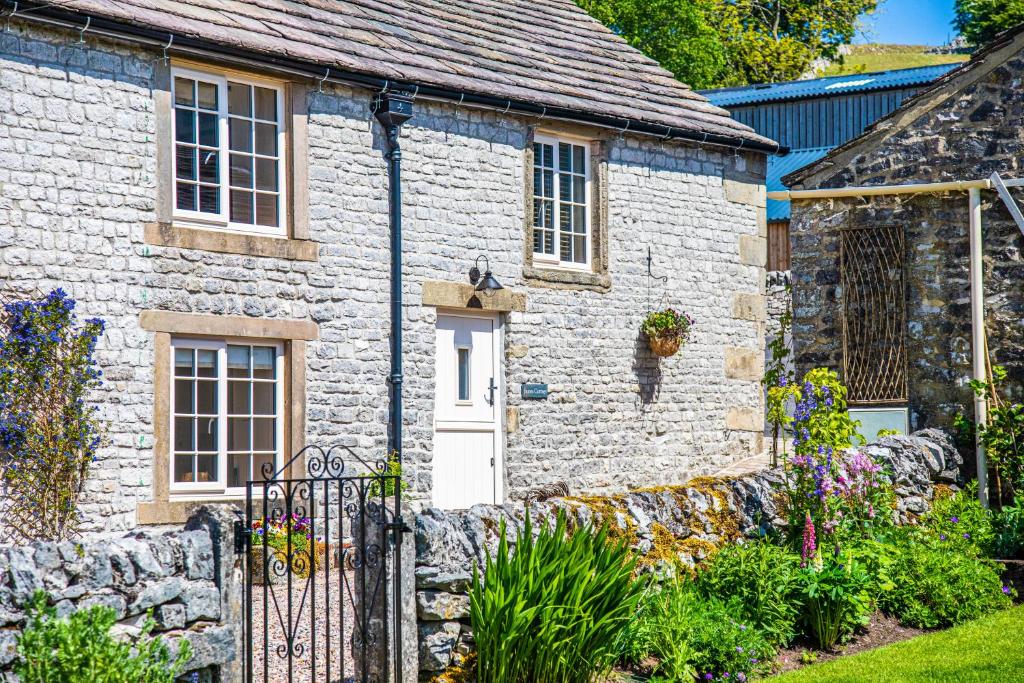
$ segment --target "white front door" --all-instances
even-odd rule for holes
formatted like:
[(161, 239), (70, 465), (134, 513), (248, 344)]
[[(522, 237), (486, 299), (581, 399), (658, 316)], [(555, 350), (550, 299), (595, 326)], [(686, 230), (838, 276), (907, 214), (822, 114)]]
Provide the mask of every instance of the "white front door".
[(478, 503), (501, 503), (500, 460), (501, 456), (500, 427), (502, 385), (500, 367), (500, 319), (496, 316), (479, 316), (439, 314), (437, 318), (436, 343), (435, 411), (432, 485), (434, 506), (446, 509), (462, 509)]

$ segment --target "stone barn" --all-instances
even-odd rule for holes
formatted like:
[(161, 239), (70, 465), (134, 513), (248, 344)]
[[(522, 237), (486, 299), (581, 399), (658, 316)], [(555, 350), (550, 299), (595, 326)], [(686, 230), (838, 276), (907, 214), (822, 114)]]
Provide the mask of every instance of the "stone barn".
[[(1024, 383), (1024, 233), (1009, 209), (1020, 199), (1024, 142), (1024, 26), (1006, 33), (854, 139), (785, 178), (792, 204), (794, 336), (798, 369), (825, 365), (841, 371), (850, 390), (851, 404), (868, 410), (875, 425), (901, 428), (948, 427), (957, 411), (971, 416), (972, 392), (967, 383), (974, 376), (984, 376), (984, 330), (987, 334), (988, 360), (1009, 370), (1008, 395), (1020, 399)], [(978, 306), (972, 328), (971, 229), (976, 231), (975, 255), (984, 256), (973, 298)], [(1005, 200), (997, 190), (1000, 182), (1007, 186)], [(972, 345), (972, 330), (977, 331), (980, 343)]]

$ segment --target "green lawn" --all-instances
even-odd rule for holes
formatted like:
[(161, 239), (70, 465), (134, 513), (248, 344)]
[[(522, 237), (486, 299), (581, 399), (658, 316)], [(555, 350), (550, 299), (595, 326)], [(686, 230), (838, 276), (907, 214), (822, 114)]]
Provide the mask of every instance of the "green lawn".
[(1022, 680), (1024, 669), (1024, 606), (1019, 606), (943, 632), (937, 632), (870, 651), (811, 666), (770, 679), (774, 683), (824, 682), (829, 683), (855, 683), (881, 682), (890, 683), (977, 682), (996, 683)]
[(966, 61), (969, 55), (953, 54), (931, 54), (924, 52), (927, 48), (923, 46), (887, 45), (861, 45), (851, 47), (853, 53), (844, 57), (843, 64), (834, 64), (828, 67), (821, 76), (845, 75), (925, 66)]

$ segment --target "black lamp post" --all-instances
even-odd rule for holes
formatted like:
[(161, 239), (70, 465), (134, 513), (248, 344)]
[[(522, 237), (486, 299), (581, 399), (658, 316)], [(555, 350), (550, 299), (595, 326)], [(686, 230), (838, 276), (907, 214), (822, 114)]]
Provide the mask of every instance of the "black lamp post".
[[(481, 255), (476, 258), (474, 265), (469, 272), (469, 279), (471, 284), (475, 285), (475, 291), (488, 295), (504, 288), (496, 279), (493, 275), (489, 263), (489, 258), (485, 255)], [(479, 263), (482, 258), (485, 262), (485, 271), (482, 276), (479, 267)]]
[(401, 151), (399, 141), (400, 127), (413, 116), (413, 92), (386, 90), (375, 96), (372, 106), (374, 115), (382, 127), (386, 137), (386, 149), (383, 157), (388, 161), (390, 248), (391, 253), (390, 274), (390, 321), (391, 325), (390, 344), (391, 366), (389, 381), (391, 388), (389, 420), (390, 426), (388, 452), (390, 458), (394, 454), (402, 463), (402, 385), (403, 381), (402, 360), (402, 255), (401, 190)]

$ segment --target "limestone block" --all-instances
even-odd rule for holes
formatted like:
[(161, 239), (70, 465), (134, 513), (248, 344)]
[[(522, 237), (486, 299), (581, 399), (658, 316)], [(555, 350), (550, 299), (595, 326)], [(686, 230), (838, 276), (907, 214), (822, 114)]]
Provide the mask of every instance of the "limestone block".
[(766, 207), (766, 186), (762, 183), (746, 182), (728, 179), (723, 179), (723, 186), (724, 192), (727, 201), (743, 204), (755, 207)]
[(458, 641), (462, 625), (454, 621), (446, 622), (421, 622), (418, 627), (419, 637), (419, 661), (420, 669), (424, 671), (442, 671), (449, 665), (453, 651)]
[(741, 263), (745, 265), (751, 265), (761, 267), (765, 267), (767, 256), (767, 240), (765, 237), (752, 235), (741, 235), (739, 238), (739, 251)]
[(764, 370), (764, 356), (762, 350), (744, 348), (728, 347), (725, 350), (725, 376), (731, 378), (758, 381), (762, 378)]
[(742, 431), (762, 432), (764, 428), (764, 417), (761, 411), (748, 407), (734, 407), (729, 409), (726, 415), (726, 427), (731, 430)]
[(419, 619), (425, 621), (451, 621), (469, 617), (470, 600), (468, 595), (429, 590), (416, 592), (417, 614)]
[(742, 320), (749, 320), (759, 322), (766, 320), (766, 314), (767, 303), (765, 297), (758, 293), (738, 293), (733, 296), (732, 310), (732, 314), (734, 318)]

